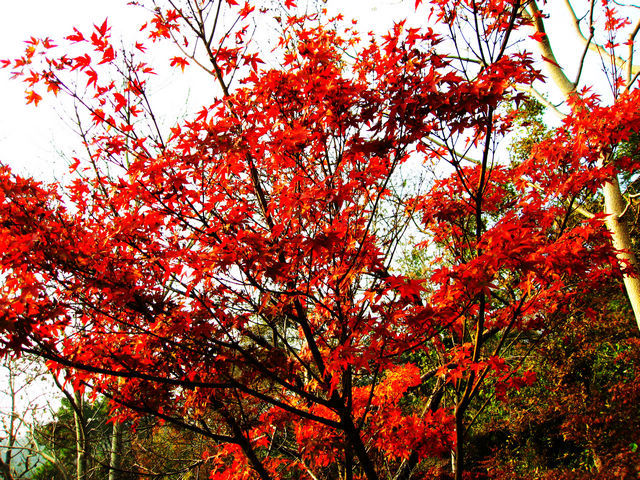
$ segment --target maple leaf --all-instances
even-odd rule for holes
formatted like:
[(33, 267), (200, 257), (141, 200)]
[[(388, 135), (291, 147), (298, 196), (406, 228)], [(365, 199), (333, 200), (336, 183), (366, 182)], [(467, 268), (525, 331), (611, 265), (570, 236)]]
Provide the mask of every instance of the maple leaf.
[(252, 70), (255, 71), (257, 70), (257, 65), (260, 64), (264, 64), (264, 62), (259, 58), (257, 53), (253, 53), (255, 54), (245, 55), (243, 57), (244, 63), (250, 65)]
[(106, 117), (104, 112), (102, 109), (98, 108), (91, 112), (93, 123), (97, 125), (106, 121)]
[(114, 94), (114, 98), (116, 102), (114, 109), (117, 112), (127, 105), (127, 99), (121, 94), (117, 92), (115, 93)]
[(65, 38), (75, 43), (85, 41), (85, 39), (83, 35), (78, 29), (74, 27), (73, 30), (74, 30), (74, 34), (72, 34), (66, 37)]
[(183, 72), (185, 67), (185, 66), (189, 65), (189, 62), (185, 58), (177, 56), (171, 58), (170, 66), (178, 66), (180, 67)]
[(35, 106), (39, 105), (38, 104), (42, 99), (42, 97), (34, 91), (30, 90), (26, 92), (27, 94), (26, 98), (27, 100), (27, 104), (34, 103)]
[(74, 63), (72, 70), (78, 69), (83, 70), (91, 64), (91, 58), (88, 54), (84, 54), (84, 55), (76, 57), (73, 59)]
[(69, 171), (72, 172), (76, 171), (79, 165), (80, 165), (80, 161), (77, 157), (73, 157), (73, 161), (70, 165), (69, 167)]
[(60, 90), (60, 86), (57, 80), (46, 79), (45, 82), (47, 86), (47, 92), (51, 92), (55, 95), (57, 95)]
[(88, 69), (90, 70), (85, 71), (86, 75), (89, 77), (86, 84), (87, 87), (91, 85), (92, 83), (96, 88), (97, 86), (97, 81), (98, 75), (96, 71), (92, 69)]
[(538, 31), (533, 34), (529, 37), (538, 42), (544, 42), (547, 37), (545, 33), (543, 32)]
[(239, 12), (240, 19), (241, 18), (246, 18), (255, 10), (255, 6), (251, 6), (249, 2), (247, 1)]
[(113, 47), (109, 46), (104, 50), (102, 58), (99, 64), (104, 64), (113, 61), (115, 57), (115, 53)]
[(40, 75), (32, 71), (30, 71), (30, 75), (29, 77), (25, 77), (23, 81), (26, 83), (28, 83), (32, 88), (35, 83), (36, 85), (40, 79)]
[(57, 45), (53, 43), (53, 41), (48, 37), (46, 37), (42, 40), (42, 44), (45, 49), (48, 49), (55, 48)]
[(107, 20), (106, 17), (104, 21), (100, 26), (94, 25), (94, 27), (97, 33), (99, 33), (101, 37), (105, 37), (107, 33), (110, 28), (107, 24)]

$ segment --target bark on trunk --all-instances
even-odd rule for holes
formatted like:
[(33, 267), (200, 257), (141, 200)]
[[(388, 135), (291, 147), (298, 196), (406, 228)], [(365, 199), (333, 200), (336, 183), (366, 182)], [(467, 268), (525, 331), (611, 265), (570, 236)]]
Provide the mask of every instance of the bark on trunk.
[(464, 468), (464, 435), (463, 412), (456, 409), (456, 416), (455, 420), (456, 426), (456, 439), (455, 454), (453, 459), (454, 475), (455, 480), (462, 480), (463, 476)]
[(86, 457), (87, 442), (84, 419), (81, 414), (84, 410), (84, 403), (81, 393), (75, 392), (74, 396), (77, 409), (74, 409), (74, 419), (76, 434), (76, 476), (77, 480), (85, 480), (87, 467), (87, 455)]
[[(638, 261), (636, 256), (632, 250), (632, 244), (627, 225), (620, 217), (626, 208), (626, 202), (621, 192), (617, 177), (610, 182), (606, 183), (603, 188), (603, 193), (605, 204), (605, 213), (607, 214), (606, 225), (612, 237), (613, 245), (619, 252), (617, 256), (621, 264), (628, 264), (636, 268), (638, 267)], [(638, 327), (640, 330), (640, 277), (625, 275), (623, 279), (625, 287), (635, 318)]]
[(4, 480), (14, 480), (13, 476), (12, 475), (10, 465), (6, 463), (0, 458), (0, 474)]
[(121, 468), (122, 448), (122, 422), (115, 421), (112, 428), (111, 443), (108, 480), (116, 480), (120, 477), (119, 473)]

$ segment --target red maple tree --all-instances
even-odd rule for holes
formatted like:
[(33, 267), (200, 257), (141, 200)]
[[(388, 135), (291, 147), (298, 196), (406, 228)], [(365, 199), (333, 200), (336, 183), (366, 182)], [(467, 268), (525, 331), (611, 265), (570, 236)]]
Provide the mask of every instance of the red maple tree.
[[(269, 69), (248, 42), (250, 18), (270, 15), (255, 2), (180, 2), (156, 7), (144, 32), (150, 41), (123, 52), (113, 45), (107, 21), (88, 32), (75, 31), (58, 47), (47, 39), (32, 39), (24, 56), (4, 64), (29, 84), (28, 102), (41, 102), (40, 89), (71, 95), (89, 116), (80, 126), (87, 156), (75, 159), (73, 182), (49, 186), (16, 175), (4, 166), (0, 172), (0, 264), (4, 281), (0, 298), (2, 351), (27, 351), (48, 359), (53, 370), (70, 369), (75, 385), (110, 397), (120, 418), (151, 415), (209, 438), (211, 447), (203, 459), (215, 478), (412, 478), (438, 472), (452, 451), (455, 479), (463, 478), (465, 434), (489, 400), (535, 381), (509, 349), (524, 334), (534, 343), (563, 321), (574, 300), (621, 271), (603, 225), (604, 214), (578, 219), (574, 211), (616, 173), (636, 169), (637, 155), (615, 156), (615, 148), (640, 129), (638, 90), (621, 81), (617, 100), (607, 107), (587, 91), (571, 96), (571, 111), (560, 128), (535, 145), (525, 161), (509, 161), (504, 147), (525, 96), (520, 90), (542, 80), (530, 54), (514, 47), (535, 19), (525, 14), (526, 1), (432, 1), (429, 18), (449, 28), (450, 36), (400, 23), (385, 35), (364, 40), (339, 18), (326, 19), (322, 13), (300, 17), (278, 13), (282, 34)], [(167, 59), (176, 68), (202, 67), (216, 79), (221, 95), (212, 103), (164, 132), (151, 108), (149, 82), (153, 70), (142, 57), (162, 39), (173, 39), (182, 52)], [(397, 269), (400, 252), (420, 247), (434, 262), (416, 276)], [(437, 176), (426, 188), (410, 181), (418, 170), (446, 164), (449, 174)], [(231, 30), (217, 21), (221, 11), (235, 17)]]

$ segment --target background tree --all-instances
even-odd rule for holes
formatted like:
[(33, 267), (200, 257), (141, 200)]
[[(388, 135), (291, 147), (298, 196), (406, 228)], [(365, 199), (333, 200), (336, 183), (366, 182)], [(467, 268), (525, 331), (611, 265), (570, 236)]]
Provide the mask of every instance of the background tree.
[(55, 397), (45, 397), (44, 391), (52, 385), (48, 382), (44, 365), (36, 359), (27, 357), (19, 358), (5, 357), (0, 368), (0, 377), (3, 388), (0, 392), (0, 475), (7, 480), (30, 478), (34, 470), (46, 460), (34, 443), (34, 431), (39, 419), (48, 416), (50, 409), (50, 405), (56, 401)]
[[(103, 398), (90, 401), (78, 392), (72, 393), (65, 390), (65, 397), (52, 420), (39, 426), (35, 433), (35, 439), (48, 460), (40, 465), (32, 478), (37, 479), (67, 479), (74, 478), (87, 480), (107, 478), (114, 467), (111, 457), (112, 451), (113, 426), (110, 417), (108, 402)], [(118, 466), (117, 474), (119, 478), (137, 478), (137, 471), (130, 453), (132, 448), (131, 439), (128, 435), (124, 444), (122, 437), (119, 455), (129, 454), (127, 462), (123, 462)]]

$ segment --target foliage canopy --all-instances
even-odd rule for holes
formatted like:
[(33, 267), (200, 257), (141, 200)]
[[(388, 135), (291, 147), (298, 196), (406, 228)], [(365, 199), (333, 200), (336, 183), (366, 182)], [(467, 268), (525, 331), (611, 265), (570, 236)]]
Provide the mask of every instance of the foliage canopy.
[[(614, 154), (640, 130), (639, 90), (612, 68), (614, 102), (606, 105), (586, 87), (569, 95), (569, 111), (560, 127), (530, 138), (520, 155), (509, 157), (505, 148), (528, 89), (545, 80), (522, 43), (539, 19), (530, 3), (517, 0), (416, 2), (421, 28), (401, 22), (385, 35), (362, 38), (353, 27), (319, 13), (299, 16), (290, 0), (275, 15), (259, 2), (172, 0), (152, 5), (145, 42), (121, 51), (113, 42), (107, 20), (88, 33), (76, 30), (58, 45), (49, 39), (31, 39), (23, 57), (3, 63), (30, 85), (26, 101), (38, 105), (43, 90), (72, 96), (82, 112), (78, 123), (87, 155), (75, 159), (69, 184), (45, 185), (0, 169), (0, 266), (4, 280), (0, 297), (0, 349), (27, 352), (46, 358), (54, 371), (68, 370), (76, 387), (109, 397), (120, 420), (150, 415), (205, 437), (211, 446), (202, 456), (213, 478), (420, 478), (443, 473), (451, 454), (455, 479), (465, 473), (465, 439), (489, 402), (507, 402), (514, 391), (534, 385), (536, 374), (527, 360), (543, 339), (570, 323), (591, 293), (633, 270), (617, 260), (601, 215), (579, 216), (602, 186), (637, 168), (638, 154)], [(180, 53), (168, 60), (177, 69), (202, 67), (217, 81), (217, 99), (165, 131), (153, 111), (149, 83), (154, 71), (144, 58), (163, 40), (173, 40)], [(279, 44), (266, 63), (250, 41), (252, 19), (262, 21), (270, 15), (281, 30)], [(615, 55), (628, 21), (603, 1), (605, 52)], [(415, 274), (399, 271), (396, 263), (410, 236), (429, 261)], [(434, 169), (439, 173), (415, 189), (403, 188), (403, 177)], [(593, 305), (582, 314), (588, 319), (600, 307)], [(538, 27), (532, 42), (546, 41)]]

